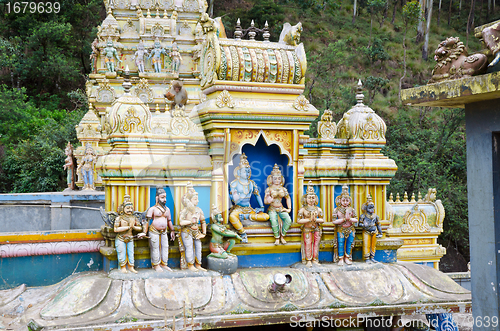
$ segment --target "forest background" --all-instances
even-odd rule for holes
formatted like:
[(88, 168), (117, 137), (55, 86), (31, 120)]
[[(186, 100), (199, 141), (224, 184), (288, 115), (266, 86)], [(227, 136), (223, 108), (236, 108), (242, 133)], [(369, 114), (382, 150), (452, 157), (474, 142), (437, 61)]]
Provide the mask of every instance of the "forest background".
[[(425, 107), (408, 107), (401, 105), (398, 95), (400, 89), (427, 84), (434, 66), (433, 53), (437, 45), (448, 36), (458, 36), (468, 47), (470, 53), (481, 49), (480, 41), (473, 37), (473, 27), (500, 18), (500, 13), (493, 0), (422, 0), (418, 2), (396, 0), (211, 0), (209, 10), (212, 17), (222, 17), (228, 36), (232, 37), (236, 20), (240, 17), (243, 28), (249, 27), (252, 18), (260, 29), (268, 21), (272, 41), (277, 41), (284, 22), (303, 23), (302, 39), (308, 56), (308, 66), (305, 95), (322, 113), (326, 109), (332, 110), (336, 123), (355, 102), (355, 85), (360, 78), (365, 86), (365, 102), (383, 118), (387, 125), (387, 144), (382, 153), (395, 160), (399, 168), (387, 191), (395, 195), (426, 193), (428, 188), (435, 186), (446, 210), (444, 231), (439, 240), (447, 249), (447, 255), (440, 261), (442, 271), (465, 271), (469, 256), (466, 173), (465, 117), (463, 110)], [(64, 149), (67, 142), (77, 143), (75, 127), (88, 109), (84, 85), (90, 70), (90, 46), (105, 15), (103, 0), (63, 0), (58, 14), (7, 13), (6, 0), (0, 0), (0, 150), (0, 193), (61, 191), (65, 186)], [(308, 131), (311, 136), (317, 136), (316, 121)]]

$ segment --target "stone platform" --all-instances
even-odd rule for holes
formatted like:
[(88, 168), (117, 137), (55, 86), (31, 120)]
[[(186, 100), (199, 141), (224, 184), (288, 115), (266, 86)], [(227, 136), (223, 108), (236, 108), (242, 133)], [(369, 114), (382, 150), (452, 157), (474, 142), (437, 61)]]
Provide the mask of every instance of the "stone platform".
[[(122, 274), (116, 270), (109, 274), (102, 272), (92, 272), (76, 274), (53, 286), (34, 288), (19, 287), (8, 291), (0, 291), (0, 315), (9, 318), (10, 326), (22, 326), (31, 321), (32, 328), (67, 330), (164, 330), (165, 322), (170, 328), (175, 315), (177, 329), (182, 328), (184, 305), (189, 316), (193, 305), (194, 329), (205, 329), (283, 323), (291, 323), (293, 318), (334, 319), (417, 314), (437, 312), (469, 312), (471, 304), (471, 294), (444, 274), (430, 267), (409, 263), (375, 264), (355, 263), (351, 266), (340, 267), (335, 264), (324, 264), (320, 267), (307, 268), (300, 263), (288, 268), (259, 268), (239, 269), (235, 274), (223, 276), (213, 271), (201, 272), (179, 271), (157, 273), (151, 270), (139, 270), (138, 274)], [(293, 279), (284, 292), (270, 293), (268, 288), (277, 272), (290, 275)], [(191, 317), (186, 320), (191, 324)]]

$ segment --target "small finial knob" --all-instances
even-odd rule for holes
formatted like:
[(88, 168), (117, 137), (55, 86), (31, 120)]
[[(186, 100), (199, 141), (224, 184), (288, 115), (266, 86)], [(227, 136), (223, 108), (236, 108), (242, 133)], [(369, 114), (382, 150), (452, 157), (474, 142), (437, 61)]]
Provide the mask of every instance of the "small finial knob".
[(127, 65), (125, 70), (124, 73), (124, 81), (122, 85), (122, 86), (124, 89), (125, 94), (129, 94), (131, 89), (132, 85), (130, 81), (130, 73), (128, 65)]
[(242, 35), (242, 31), (240, 19), (238, 18), (235, 29), (234, 36), (236, 40), (241, 40)]
[(265, 25), (263, 31), (264, 31), (263, 34), (264, 42), (269, 42), (270, 35), (269, 30), (268, 23), (266, 20)]
[(363, 103), (364, 96), (363, 91), (363, 86), (360, 78), (358, 81), (357, 87), (356, 100), (357, 98), (358, 105), (362, 105)]
[(249, 40), (255, 40), (256, 33), (255, 28), (254, 20), (251, 21), (251, 26), (250, 26), (248, 34), (249, 36)]
[(389, 201), (387, 202), (391, 203), (395, 202), (393, 200), (393, 194), (391, 193), (390, 192)]
[(412, 193), (410, 202), (412, 203), (416, 202), (415, 198), (415, 194), (413, 193)]
[(405, 203), (409, 202), (408, 199), (408, 195), (406, 191), (405, 191), (403, 199), (404, 204)]
[(395, 202), (401, 202), (400, 199), (400, 197), (399, 193), (397, 193)]

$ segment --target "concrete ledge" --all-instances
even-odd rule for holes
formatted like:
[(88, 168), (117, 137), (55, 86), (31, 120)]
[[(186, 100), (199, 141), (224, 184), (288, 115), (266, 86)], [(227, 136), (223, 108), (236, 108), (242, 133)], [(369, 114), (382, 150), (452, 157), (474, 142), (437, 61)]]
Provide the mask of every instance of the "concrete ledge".
[(39, 231), (100, 228), (102, 221), (98, 207), (104, 207), (105, 196), (104, 192), (94, 191), (72, 191), (70, 192), (21, 193), (17, 194), (0, 194), (0, 219), (4, 220), (3, 225), (0, 232)]
[(472, 77), (446, 81), (407, 89), (401, 91), (401, 97), (402, 103), (406, 105), (417, 106), (452, 107), (465, 108), (465, 104), (481, 101), (499, 99), (500, 97), (500, 72), (486, 74)]

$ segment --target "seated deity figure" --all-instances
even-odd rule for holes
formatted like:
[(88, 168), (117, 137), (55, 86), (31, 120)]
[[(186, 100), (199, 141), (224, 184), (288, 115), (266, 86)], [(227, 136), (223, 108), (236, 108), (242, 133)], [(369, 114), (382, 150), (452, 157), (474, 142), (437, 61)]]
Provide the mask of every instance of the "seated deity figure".
[(332, 219), (332, 223), (336, 224), (337, 242), (338, 253), (334, 255), (334, 261), (338, 255), (338, 266), (343, 266), (344, 262), (348, 265), (352, 264), (352, 250), (354, 246), (355, 232), (355, 226), (358, 222), (356, 213), (352, 207), (352, 200), (349, 194), (347, 185), (343, 185), (341, 194), (335, 200), (336, 207), (333, 212)]
[(375, 263), (377, 262), (374, 258), (376, 250), (377, 237), (378, 238), (382, 237), (382, 230), (380, 224), (379, 217), (375, 213), (375, 206), (370, 195), (369, 194), (367, 201), (363, 204), (361, 208), (364, 212), (360, 217), (359, 220), (360, 225), (363, 229), (363, 257), (366, 263)]
[(94, 151), (90, 144), (91, 143), (87, 143), (85, 150), (85, 154), (82, 159), (81, 162), (77, 168), (77, 172), (81, 171), (84, 183), (83, 190), (94, 190), (94, 179), (93, 175), (94, 171), (95, 155)]
[(180, 213), (179, 219), (181, 228), (180, 239), (181, 243), (180, 247), (181, 253), (181, 269), (183, 264), (182, 259), (187, 263), (187, 268), (192, 271), (207, 271), (201, 266), (202, 262), (202, 245), (201, 241), (206, 235), (206, 222), (203, 212), (200, 207), (197, 206), (199, 201), (197, 193), (190, 182), (187, 183), (187, 192), (182, 198), (182, 202), (184, 206)]
[(176, 43), (173, 43), (172, 48), (172, 50), (169, 55), (172, 60), (172, 71), (174, 74), (178, 74), (180, 65), (182, 62), (182, 58), (180, 52), (178, 51), (178, 47)]
[(319, 249), (322, 233), (322, 223), (324, 223), (323, 215), (323, 211), (317, 206), (318, 202), (318, 197), (314, 191), (311, 180), (309, 182), (306, 193), (301, 199), (302, 206), (298, 213), (298, 219), (297, 223), (302, 224), (301, 248), (302, 262), (311, 268), (313, 264), (320, 265), (318, 258), (319, 258)]
[(106, 49), (105, 47), (104, 49), (105, 61), (108, 72), (115, 72), (115, 57), (118, 63), (122, 62), (119, 58), (118, 54), (115, 47), (113, 46), (113, 42), (110, 40), (108, 40)]
[(149, 60), (152, 56), (153, 57), (152, 62), (155, 72), (156, 73), (161, 73), (162, 67), (161, 54), (168, 55), (166, 49), (162, 48), (161, 44), (158, 40), (154, 42), (154, 47), (151, 51), (151, 53), (148, 57)]
[[(234, 204), (230, 211), (229, 220), (239, 235), (243, 238), (242, 243), (248, 243), (247, 235), (241, 221), (243, 220), (247, 220), (263, 222), (269, 220), (269, 215), (263, 212), (264, 206), (259, 192), (258, 187), (254, 181), (250, 179), (251, 175), (251, 171), (247, 156), (243, 153), (240, 159), (239, 166), (235, 168), (234, 173), (235, 179), (230, 184), (230, 195), (231, 199)], [(256, 197), (259, 207), (255, 209), (251, 207), (250, 201), (252, 194)]]
[(172, 223), (170, 210), (166, 205), (166, 191), (162, 188), (158, 188), (156, 192), (156, 204), (148, 209), (146, 216), (148, 220), (152, 220), (151, 224), (149, 227), (149, 240), (151, 260), (152, 267), (155, 271), (160, 272), (164, 269), (168, 271), (172, 271), (168, 266), (169, 245), (168, 228), (170, 231), (170, 240), (175, 240), (175, 235), (174, 228)]
[(134, 208), (129, 196), (125, 196), (124, 200), (121, 206), (118, 207), (118, 212), (119, 216), (114, 220), (114, 232), (118, 234), (115, 239), (115, 246), (117, 254), (120, 271), (127, 274), (127, 263), (129, 272), (138, 273), (134, 268), (134, 238), (133, 231), (141, 232), (138, 236), (138, 238), (144, 237), (146, 234), (138, 218), (133, 215)]
[(145, 71), (144, 66), (145, 56), (148, 52), (149, 51), (145, 50), (144, 43), (143, 45), (142, 41), (138, 44), (137, 49), (132, 59), (133, 61), (134, 59), (140, 73), (144, 73)]
[(284, 238), (291, 225), (292, 221), (288, 213), (291, 212), (291, 208), (284, 207), (282, 203), (282, 199), (285, 198), (287, 207), (291, 207), (291, 199), (286, 188), (284, 186), (284, 175), (283, 177), (277, 164), (275, 164), (271, 173), (268, 177), (267, 180), (268, 187), (265, 192), (264, 203), (270, 205), (267, 211), (275, 239), (275, 245), (279, 245), (279, 243), (286, 244), (286, 242)]
[[(212, 237), (210, 243), (210, 248), (211, 254), (208, 256), (219, 258), (226, 259), (230, 256), (236, 256), (230, 252), (235, 244), (235, 238), (241, 240), (243, 239), (235, 232), (227, 229), (223, 223), (223, 219), (222, 214), (218, 208), (213, 204), (211, 215), (212, 220), (211, 227)], [(224, 238), (231, 238), (224, 243)]]

